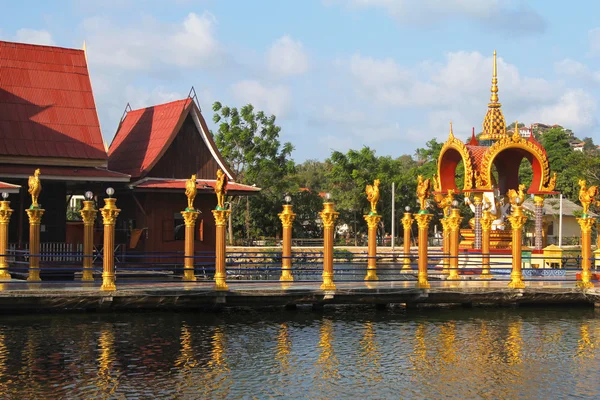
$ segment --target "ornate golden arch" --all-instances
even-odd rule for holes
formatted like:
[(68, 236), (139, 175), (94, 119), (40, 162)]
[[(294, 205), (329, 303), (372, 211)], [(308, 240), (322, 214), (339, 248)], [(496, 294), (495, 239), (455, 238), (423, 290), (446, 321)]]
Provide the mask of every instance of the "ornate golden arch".
[(464, 142), (458, 139), (454, 136), (451, 128), (447, 141), (443, 145), (438, 158), (439, 161), (437, 166), (439, 183), (442, 191), (447, 190), (447, 186), (443, 184), (442, 180), (446, 177), (442, 176), (441, 165), (443, 163), (445, 152), (452, 149), (459, 153), (463, 162), (465, 174), (463, 190), (467, 190), (472, 189), (473, 183), (473, 165), (471, 156)]
[(534, 157), (540, 165), (541, 175), (539, 182), (539, 187), (535, 188), (531, 188), (535, 192), (553, 192), (555, 184), (555, 178), (551, 179), (550, 174), (550, 170), (547, 156), (543, 148), (535, 141), (528, 140), (520, 136), (517, 128), (514, 135), (504, 137), (495, 142), (485, 153), (483, 157), (480, 170), (481, 176), (481, 189), (492, 189), (492, 182), (491, 178), (493, 163), (496, 157), (502, 152), (509, 149), (521, 149), (526, 151)]

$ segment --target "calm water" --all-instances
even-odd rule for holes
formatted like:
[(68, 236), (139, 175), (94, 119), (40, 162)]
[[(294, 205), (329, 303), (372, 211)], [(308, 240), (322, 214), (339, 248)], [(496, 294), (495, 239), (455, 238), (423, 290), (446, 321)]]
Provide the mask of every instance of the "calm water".
[(241, 311), (206, 314), (173, 313), (4, 316), (0, 317), (0, 395), (1, 399), (120, 398), (313, 398), (452, 398), (461, 399), (566, 398), (600, 398), (600, 313), (590, 309), (567, 308), (440, 310), (404, 311), (400, 309), (380, 311), (364, 308), (344, 308), (314, 312), (306, 310), (293, 311)]

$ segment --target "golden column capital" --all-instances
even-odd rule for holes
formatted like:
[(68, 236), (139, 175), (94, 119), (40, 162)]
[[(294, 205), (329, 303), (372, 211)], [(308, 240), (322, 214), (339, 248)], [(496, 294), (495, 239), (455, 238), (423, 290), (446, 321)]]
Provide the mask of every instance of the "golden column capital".
[(447, 224), (448, 228), (452, 231), (458, 231), (463, 218), (464, 217), (460, 216), (460, 210), (457, 208), (452, 208), (449, 216), (445, 218), (447, 219)]
[(280, 219), (284, 228), (291, 228), (295, 219), (296, 215), (293, 211), (293, 206), (290, 204), (287, 204), (283, 205), (283, 211), (277, 215)]
[(27, 209), (26, 212), (29, 218), (30, 225), (40, 225), (42, 217), (45, 211), (44, 209), (37, 208), (35, 209)]
[(405, 212), (403, 217), (402, 220), (401, 219), (404, 229), (406, 230), (410, 229), (412, 224), (414, 220), (412, 217), (412, 214), (409, 212)]
[(586, 217), (582, 218), (576, 218), (579, 225), (580, 225), (583, 234), (584, 233), (591, 232), (591, 230), (596, 221), (595, 220), (594, 218)]
[(381, 215), (370, 214), (368, 215), (364, 215), (364, 218), (367, 223), (368, 227), (368, 259), (367, 274), (364, 280), (369, 281), (374, 280), (378, 280), (376, 272), (377, 239), (377, 228), (380, 221), (382, 217)]
[(481, 204), (483, 201), (483, 192), (474, 192), (473, 195), (473, 204), (478, 205), (476, 204)]
[(220, 226), (225, 227), (227, 223), (228, 218), (231, 212), (231, 210), (222, 210), (214, 209), (216, 210), (212, 210), (212, 211), (215, 221), (216, 226)]
[(334, 203), (330, 202), (323, 203), (324, 208), (319, 214), (323, 222), (323, 226), (326, 228), (333, 228), (338, 217), (339, 213), (334, 210)]
[(184, 219), (184, 223), (187, 228), (189, 226), (194, 227), (197, 219), (200, 213), (197, 211), (181, 211), (181, 213)]
[(105, 203), (104, 207), (100, 210), (103, 218), (103, 225), (115, 225), (118, 216), (121, 210), (116, 207), (116, 198), (104, 198)]
[(419, 229), (428, 228), (429, 224), (431, 221), (433, 217), (433, 215), (428, 213), (418, 213), (414, 215), (414, 220), (416, 220)]
[(491, 230), (492, 224), (494, 219), (491, 213), (492, 212), (488, 210), (484, 210), (482, 213), (481, 222), (482, 230)]
[(84, 225), (94, 224), (95, 219), (97, 214), (97, 210), (94, 207), (94, 201), (83, 201), (83, 207), (80, 211), (80, 214), (84, 223)]
[(10, 221), (11, 216), (14, 210), (10, 208), (10, 201), (0, 201), (0, 223), (4, 224), (8, 224)]
[(518, 230), (522, 229), (527, 220), (527, 216), (523, 213), (522, 206), (513, 206), (514, 210), (512, 214), (506, 218), (510, 219), (509, 220), (511, 224), (512, 229), (514, 230)]
[(538, 206), (542, 206), (543, 208), (544, 202), (544, 196), (540, 194), (535, 194), (534, 197), (534, 205)]

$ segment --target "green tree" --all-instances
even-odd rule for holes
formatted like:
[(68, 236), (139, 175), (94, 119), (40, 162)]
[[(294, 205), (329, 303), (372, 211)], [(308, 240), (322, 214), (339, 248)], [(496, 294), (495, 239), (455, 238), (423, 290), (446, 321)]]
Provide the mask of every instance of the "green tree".
[(541, 135), (540, 142), (545, 149), (547, 153), (550, 166), (550, 169), (560, 174), (564, 169), (568, 167), (567, 159), (573, 152), (569, 142), (569, 135), (562, 127), (556, 127), (548, 130)]
[(240, 197), (235, 198), (232, 203), (233, 225), (233, 232), (244, 232), (246, 238), (261, 236), (277, 236), (280, 224), (276, 215), (280, 210), (284, 193), (296, 188), (287, 177), (294, 172), (295, 165), (291, 157), (293, 146), (288, 142), (282, 144), (279, 139), (280, 128), (276, 123), (276, 117), (267, 115), (261, 111), (255, 111), (253, 106), (249, 104), (239, 109), (225, 106), (216, 101), (213, 105), (213, 121), (219, 126), (214, 136), (216, 144), (224, 158), (235, 174), (238, 182), (261, 187), (261, 192), (257, 195), (244, 198)]

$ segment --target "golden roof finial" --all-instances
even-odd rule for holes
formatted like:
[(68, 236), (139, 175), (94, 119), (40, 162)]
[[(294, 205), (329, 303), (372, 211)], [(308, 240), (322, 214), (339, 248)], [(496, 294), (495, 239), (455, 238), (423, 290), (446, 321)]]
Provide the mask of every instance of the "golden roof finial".
[(452, 121), (450, 121), (449, 125), (450, 123), (450, 127), (449, 136), (451, 138), (454, 136), (453, 131)]
[(496, 49), (495, 51), (494, 49), (493, 58), (493, 75), (492, 79), (491, 96), (490, 101), (491, 99), (491, 103), (497, 103), (498, 101), (498, 89), (497, 82), (498, 84), (497, 73), (497, 72)]
[(518, 120), (515, 122), (515, 126), (513, 134), (513, 140), (517, 140), (520, 139), (519, 125)]

